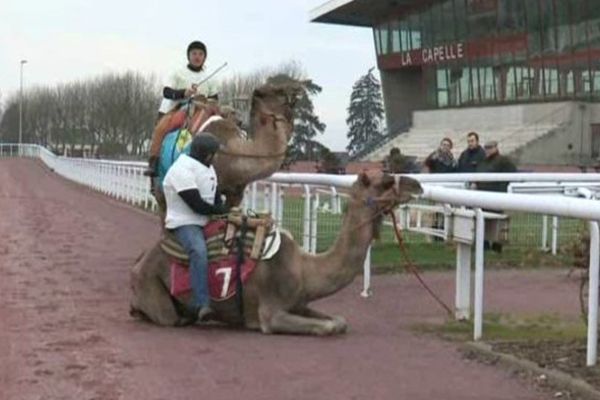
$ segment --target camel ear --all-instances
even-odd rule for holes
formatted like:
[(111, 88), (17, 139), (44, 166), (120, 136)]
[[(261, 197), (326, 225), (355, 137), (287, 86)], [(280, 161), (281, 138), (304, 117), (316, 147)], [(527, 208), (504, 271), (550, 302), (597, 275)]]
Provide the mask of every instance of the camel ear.
[(358, 180), (362, 186), (367, 187), (369, 187), (371, 183), (371, 179), (369, 177), (366, 172), (361, 172), (358, 176)]

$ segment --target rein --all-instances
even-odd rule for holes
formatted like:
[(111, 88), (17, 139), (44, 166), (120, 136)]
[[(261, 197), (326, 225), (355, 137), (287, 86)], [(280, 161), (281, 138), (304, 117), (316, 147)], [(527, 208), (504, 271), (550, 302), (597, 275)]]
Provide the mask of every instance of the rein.
[(403, 255), (405, 262), (405, 269), (414, 275), (420, 283), (421, 285), (440, 306), (445, 309), (445, 310), (449, 316), (452, 316), (452, 311), (450, 307), (442, 301), (440, 297), (427, 285), (421, 276), (419, 270), (414, 264), (409, 256), (405, 243), (401, 235), (396, 218), (395, 214), (391, 211), (390, 214), (393, 222), (394, 232), (402, 255)]
[(389, 201), (389, 199), (377, 198), (369, 197), (366, 201), (366, 205), (377, 212), (370, 218), (356, 225), (353, 229), (358, 229), (371, 222), (380, 216), (386, 214), (390, 215), (393, 222), (393, 227), (396, 239), (398, 243), (399, 249), (405, 261), (404, 266), (407, 272), (412, 273), (416, 278), (420, 284), (437, 303), (446, 311), (449, 316), (453, 314), (452, 310), (427, 284), (422, 277), (419, 270), (412, 261), (410, 257), (404, 241), (401, 234), (396, 217), (393, 211), (394, 205), (390, 206), (378, 207), (377, 204), (382, 202)]

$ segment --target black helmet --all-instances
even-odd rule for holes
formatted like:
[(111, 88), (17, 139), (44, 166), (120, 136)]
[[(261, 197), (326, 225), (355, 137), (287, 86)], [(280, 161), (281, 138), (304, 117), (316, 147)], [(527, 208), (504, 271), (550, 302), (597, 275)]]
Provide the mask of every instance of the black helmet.
[(191, 157), (205, 164), (208, 157), (214, 154), (222, 148), (221, 144), (217, 137), (210, 133), (201, 133), (196, 136), (192, 141), (190, 149), (190, 157)]
[(188, 46), (186, 54), (189, 60), (189, 55), (192, 50), (196, 49), (201, 50), (204, 52), (205, 56), (207, 55), (207, 50), (206, 46), (203, 42), (199, 41), (192, 41)]

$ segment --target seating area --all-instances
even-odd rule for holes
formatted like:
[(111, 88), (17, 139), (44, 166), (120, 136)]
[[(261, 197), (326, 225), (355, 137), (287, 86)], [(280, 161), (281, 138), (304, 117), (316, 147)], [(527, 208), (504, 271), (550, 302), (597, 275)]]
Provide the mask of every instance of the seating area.
[(431, 130), (415, 128), (404, 134), (399, 136), (380, 147), (365, 157), (363, 161), (378, 161), (384, 159), (393, 147), (399, 147), (404, 155), (416, 156), (419, 161), (424, 160), (431, 152), (437, 148), (441, 139), (448, 136), (454, 143), (454, 152), (457, 157), (466, 146), (466, 134), (471, 131), (475, 131), (480, 134), (482, 142), (489, 140), (498, 140), (501, 151), (506, 154), (510, 154), (530, 142), (547, 134), (561, 126), (559, 125), (536, 125), (529, 127), (526, 126), (512, 129), (478, 129), (475, 127), (469, 130), (438, 130), (440, 129)]
[(409, 131), (394, 138), (363, 157), (361, 161), (382, 161), (393, 147), (399, 147), (404, 155), (416, 156), (419, 161), (423, 161), (431, 152), (437, 148), (441, 139), (448, 136), (454, 143), (454, 152), (457, 157), (466, 146), (466, 136), (468, 132), (473, 131), (478, 132), (482, 142), (493, 140), (498, 141), (501, 151), (505, 154), (511, 154), (535, 140), (540, 138), (560, 128), (570, 121), (571, 109), (571, 103), (546, 104), (544, 108), (537, 106), (512, 106), (469, 109), (417, 111), (413, 116), (413, 126)]

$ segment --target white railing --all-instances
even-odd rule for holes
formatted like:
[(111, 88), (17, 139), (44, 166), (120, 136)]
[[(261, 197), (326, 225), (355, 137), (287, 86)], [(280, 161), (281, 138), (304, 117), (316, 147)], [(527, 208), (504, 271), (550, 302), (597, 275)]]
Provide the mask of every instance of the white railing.
[[(597, 335), (600, 244), (597, 221), (600, 221), (600, 202), (593, 200), (600, 181), (600, 174), (442, 174), (438, 175), (411, 175), (422, 183), (424, 189), (423, 198), (443, 205), (446, 218), (453, 221), (453, 232), (444, 232), (445, 236), (457, 242), (456, 300), (455, 307), (457, 315), (467, 319), (470, 315), (471, 247), (475, 245), (474, 339), (479, 340), (483, 334), (484, 228), (485, 209), (498, 209), (588, 220), (591, 232), (590, 255), (588, 321), (588, 342), (587, 365), (595, 365), (597, 356)], [(142, 175), (146, 163), (123, 162), (59, 157), (42, 147), (34, 145), (0, 145), (0, 156), (38, 157), (50, 168), (62, 176), (134, 205), (151, 208), (154, 203), (149, 191), (148, 179)], [(333, 212), (340, 212), (340, 198), (337, 189), (350, 187), (357, 178), (351, 175), (297, 174), (277, 174), (273, 175), (268, 181), (251, 185), (244, 201), (245, 208), (257, 209), (260, 204), (279, 220), (283, 218), (284, 192), (295, 192), (304, 202), (302, 230), (304, 249), (316, 252), (317, 217), (320, 195), (331, 192)], [(439, 186), (443, 184), (454, 185), (458, 183), (468, 188), (469, 183), (482, 181), (528, 182), (535, 190), (546, 189), (551, 186), (563, 185), (563, 193), (570, 196), (506, 193), (478, 192)], [(370, 261), (365, 262), (365, 275), (363, 295), (369, 295)], [(555, 184), (543, 186), (543, 182)]]

